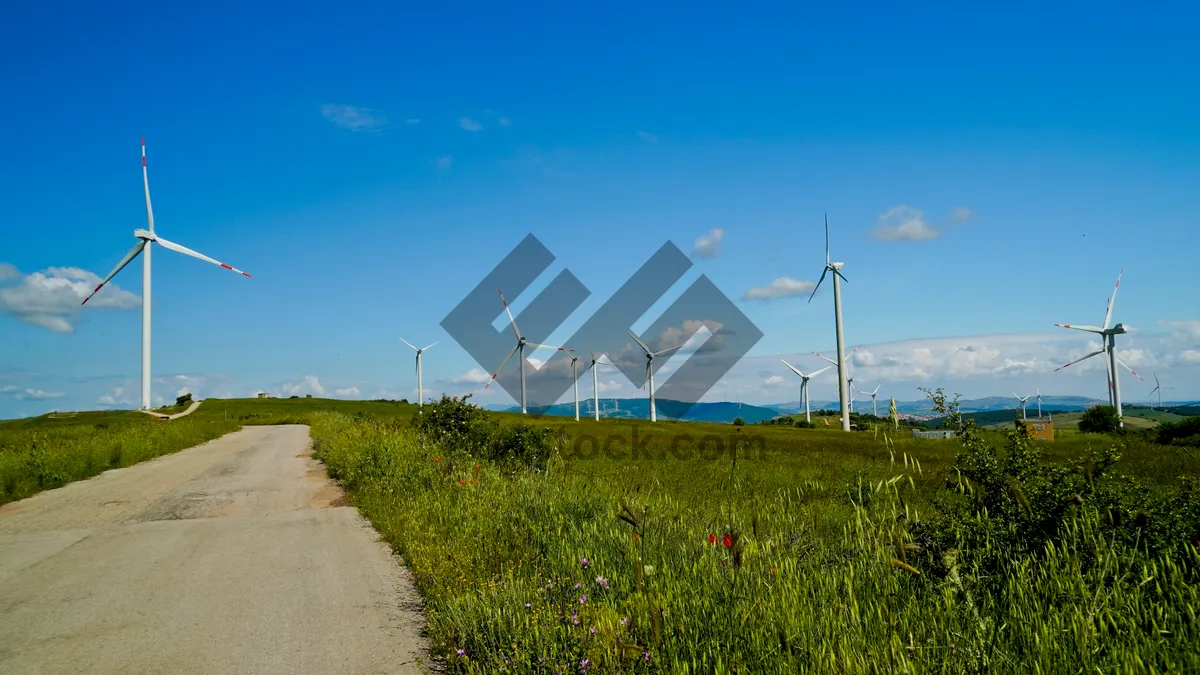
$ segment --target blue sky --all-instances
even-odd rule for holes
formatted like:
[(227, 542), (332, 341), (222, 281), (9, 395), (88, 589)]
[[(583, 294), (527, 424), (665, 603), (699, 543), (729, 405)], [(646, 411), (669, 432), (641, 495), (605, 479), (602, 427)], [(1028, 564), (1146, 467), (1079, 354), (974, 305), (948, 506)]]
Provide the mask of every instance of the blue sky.
[[(1053, 328), (1054, 322), (1097, 323), (1119, 269), (1126, 269), (1114, 317), (1135, 330), (1120, 343), (1119, 356), (1145, 376), (1156, 371), (1176, 398), (1200, 398), (1200, 271), (1195, 262), (1200, 204), (1200, 55), (1192, 44), (1200, 8), (1183, 2), (1142, 8), (1117, 3), (807, 7), (784, 4), (535, 5), (359, 6), (347, 11), (276, 3), (83, 7), (64, 13), (27, 4), (9, 11), (0, 34), (7, 104), (0, 109), (0, 417), (136, 404), (140, 341), (140, 262), (126, 269), (82, 312), (77, 302), (133, 243), (132, 229), (145, 226), (138, 142), (145, 135), (158, 234), (252, 273), (251, 280), (159, 248), (154, 258), (154, 395), (242, 396), (260, 390), (352, 397), (415, 396), (411, 355), (396, 336), (423, 343), (441, 340), (424, 362), (426, 389), (458, 394), (477, 389), (482, 370), (438, 325), (447, 312), (530, 231), (559, 257), (540, 283), (568, 267), (593, 293), (557, 337), (566, 337), (668, 238), (696, 259), (675, 295), (703, 272), (763, 330), (764, 339), (711, 395), (765, 403), (798, 398), (799, 382), (777, 363), (780, 355), (819, 368), (810, 350), (829, 350), (834, 342), (830, 293), (745, 301), (750, 288), (802, 288), (821, 274), (823, 213), (829, 212), (835, 258), (846, 260), (845, 325), (859, 380), (885, 380), (881, 393), (912, 400), (920, 383), (980, 396), (1040, 386), (1043, 393), (1104, 396), (1099, 359), (1054, 374), (1051, 369), (1088, 351), (1088, 335)], [(1144, 400), (1151, 387), (1124, 374), (1125, 400)], [(636, 395), (619, 373), (605, 373), (609, 395)], [(829, 372), (814, 382), (813, 399), (833, 397)], [(707, 257), (695, 244), (715, 228), (722, 235)]]

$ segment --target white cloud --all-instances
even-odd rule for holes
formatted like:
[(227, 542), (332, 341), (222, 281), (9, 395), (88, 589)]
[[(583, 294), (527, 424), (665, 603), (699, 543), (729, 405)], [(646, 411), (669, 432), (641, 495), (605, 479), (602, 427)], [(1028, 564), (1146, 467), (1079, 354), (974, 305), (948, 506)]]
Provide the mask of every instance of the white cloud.
[(637, 137), (642, 140), (651, 143), (656, 143), (659, 139), (658, 135), (645, 131), (639, 130), (635, 133)]
[(600, 394), (615, 392), (621, 390), (621, 384), (615, 380), (609, 379), (611, 380), (598, 382), (598, 390)]
[[(101, 281), (100, 277), (86, 270), (73, 267), (54, 267), (22, 277), (10, 264), (5, 274), (7, 280), (20, 279), (17, 285), (0, 285), (0, 314), (5, 314), (27, 323), (47, 328), (55, 332), (68, 333), (75, 331), (71, 321), (82, 307), (82, 302)], [(134, 309), (140, 306), (140, 297), (111, 283), (88, 302), (87, 308)]]
[(134, 405), (133, 399), (127, 396), (125, 387), (121, 386), (117, 386), (112, 388), (110, 392), (99, 397), (96, 402), (99, 405), (106, 407), (111, 407), (127, 405)]
[(458, 118), (458, 122), (461, 128), (468, 131), (479, 131), (483, 129), (482, 123), (476, 120), (464, 116)]
[(280, 389), (288, 396), (294, 395), (301, 396), (308, 394), (319, 396), (325, 395), (326, 391), (319, 381), (318, 377), (313, 375), (308, 375), (296, 382), (291, 382), (281, 385)]
[(1186, 365), (1200, 365), (1200, 349), (1190, 349), (1180, 353), (1179, 362)]
[(1180, 333), (1188, 337), (1195, 339), (1200, 340), (1200, 320), (1184, 320), (1180, 321), (1166, 320), (1159, 320), (1158, 324), (1176, 329), (1174, 332)]
[(0, 394), (5, 393), (9, 393), (17, 391), (17, 387), (11, 385), (7, 385), (0, 388)]
[(320, 109), (325, 118), (338, 127), (351, 131), (371, 131), (376, 130), (386, 125), (388, 119), (378, 111), (351, 105), (324, 104)]
[(755, 301), (768, 300), (802, 295), (810, 292), (815, 288), (815, 283), (811, 281), (799, 280), (788, 277), (781, 277), (771, 281), (767, 286), (748, 289), (743, 296), (743, 300)]
[(359, 388), (355, 386), (345, 388), (337, 389), (334, 392), (336, 396), (344, 398), (359, 398), (361, 395)]
[(904, 241), (917, 242), (930, 240), (939, 237), (941, 232), (932, 227), (926, 220), (922, 211), (901, 204), (891, 208), (879, 216), (878, 225), (871, 232), (872, 238), (883, 241)]
[(25, 390), (17, 395), (19, 399), (30, 400), (45, 400), (62, 398), (66, 395), (61, 392), (54, 392), (35, 389), (30, 388)]
[(778, 375), (772, 375), (766, 379), (763, 383), (766, 386), (774, 386), (781, 385), (785, 384), (786, 380), (782, 377)]
[(421, 123), (421, 120), (418, 118), (409, 118), (404, 121), (404, 125), (416, 125)]
[(966, 223), (973, 218), (975, 214), (971, 209), (964, 207), (958, 207), (953, 210), (949, 217), (949, 225), (954, 226)]
[(721, 228), (711, 228), (707, 234), (696, 238), (693, 247), (693, 256), (707, 259), (716, 257), (719, 251), (719, 247), (724, 237), (724, 230)]
[(502, 126), (510, 126), (512, 122), (510, 118), (503, 116), (499, 118), (498, 123)]
[(438, 168), (443, 170), (451, 168), (453, 165), (453, 157), (450, 155), (446, 155), (438, 158), (435, 163)]
[(4, 281), (21, 276), (19, 270), (14, 265), (7, 263), (0, 263), (0, 281)]
[(491, 379), (491, 374), (486, 372), (478, 367), (474, 367), (462, 375), (451, 378), (451, 382), (455, 384), (483, 384), (487, 382)]

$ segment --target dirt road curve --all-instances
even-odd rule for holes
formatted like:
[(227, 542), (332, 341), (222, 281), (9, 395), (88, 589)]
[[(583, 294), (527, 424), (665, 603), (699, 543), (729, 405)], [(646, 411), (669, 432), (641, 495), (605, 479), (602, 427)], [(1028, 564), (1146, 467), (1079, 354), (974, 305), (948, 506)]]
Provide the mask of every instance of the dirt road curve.
[(404, 569), (353, 508), (342, 506), (344, 497), (310, 455), (306, 426), (251, 427), (206, 444), (0, 507), (0, 674), (31, 673), (265, 673), (418, 673), (417, 656), (423, 652), (417, 598)]

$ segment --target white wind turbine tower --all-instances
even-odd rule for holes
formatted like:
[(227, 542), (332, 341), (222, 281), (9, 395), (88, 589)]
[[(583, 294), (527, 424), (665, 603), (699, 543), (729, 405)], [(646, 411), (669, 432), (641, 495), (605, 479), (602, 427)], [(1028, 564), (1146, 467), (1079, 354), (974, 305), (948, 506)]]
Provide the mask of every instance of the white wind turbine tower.
[[(1028, 396), (1022, 397), (1016, 394), (1015, 391), (1012, 391), (1013, 396), (1017, 398), (1021, 402), (1022, 419), (1027, 419), (1026, 410), (1026, 403), (1032, 396)], [(1040, 394), (1039, 396), (1039, 419), (1040, 417)]]
[[(485, 387), (485, 391), (495, 379), (514, 354), (520, 354), (521, 414), (527, 414), (526, 395), (526, 367), (525, 346), (536, 348), (550, 346), (529, 342), (521, 334), (509, 307), (500, 290), (500, 296), (505, 310), (508, 315), (514, 333), (517, 339), (517, 344), (492, 375)], [(561, 351), (566, 351), (561, 348), (552, 347)]]
[(645, 353), (647, 360), (646, 371), (648, 386), (649, 413), (651, 422), (656, 422), (656, 412), (654, 396), (653, 363), (654, 357), (663, 355), (679, 349), (684, 345), (669, 348), (655, 352), (653, 352), (631, 332), (628, 333)]
[(811, 423), (811, 419), (808, 388), (809, 380), (823, 372), (835, 366), (827, 366), (819, 370), (806, 375), (783, 359), (780, 361), (802, 379), (802, 388), (801, 392), (805, 410), (806, 422)]
[(436, 341), (423, 348), (418, 348), (413, 345), (402, 338), (398, 338), (416, 352), (416, 370), (418, 394), (418, 404), (419, 408), (423, 408), (423, 393), (422, 370), (422, 353), (428, 350), (438, 343)]
[[(1162, 386), (1155, 372), (1154, 377), (1156, 384), (1155, 389), (1150, 392), (1150, 396), (1153, 397), (1155, 393), (1158, 393), (1158, 407), (1162, 409), (1162, 390), (1169, 389), (1173, 389), (1173, 387), (1168, 387)], [(1153, 406), (1152, 400), (1151, 402)]]
[(839, 398), (842, 427), (843, 431), (850, 431), (850, 419), (849, 415), (852, 409), (852, 401), (847, 402), (850, 395), (847, 371), (845, 367), (844, 338), (841, 303), (840, 285), (839, 280), (846, 280), (840, 271), (845, 263), (831, 261), (829, 251), (828, 219), (825, 215), (826, 263), (821, 276), (810, 297), (810, 302), (828, 272), (832, 271), (834, 275), (833, 279), (835, 320), (837, 351), (837, 360), (839, 383)]
[(1040, 420), (1042, 417), (1042, 409), (1041, 405), (1042, 401), (1042, 398), (1040, 394), (1040, 384), (1036, 390), (1036, 397), (1038, 412), (1038, 419)]
[(190, 249), (158, 237), (155, 232), (146, 165), (145, 142), (142, 138), (142, 161), (144, 189), (148, 222), (148, 230), (136, 229), (134, 235), (139, 240), (103, 281), (83, 301), (83, 306), (122, 269), (139, 255), (143, 253), (142, 332), (142, 351), (141, 410), (151, 410), (151, 278), (151, 243), (155, 242), (167, 249), (209, 262), (247, 277), (251, 275)]
[(574, 392), (574, 417), (575, 421), (580, 421), (579, 392), (578, 394), (577, 363), (580, 358), (574, 355), (573, 350), (563, 349), (567, 354), (571, 360), (571, 364), (572, 384)]
[(593, 409), (595, 422), (600, 420), (600, 411), (598, 393), (598, 360), (589, 342), (588, 345), (591, 362), (590, 367), (593, 374)]
[(1063, 324), (1055, 324), (1055, 326), (1095, 333), (1102, 337), (1102, 348), (1056, 369), (1055, 372), (1097, 355), (1104, 354), (1108, 378), (1110, 404), (1115, 408), (1121, 427), (1124, 427), (1117, 364), (1121, 365), (1141, 380), (1145, 380), (1116, 356), (1115, 335), (1127, 333), (1122, 323), (1110, 327), (1115, 298), (1123, 272), (1123, 268), (1119, 273), (1113, 294), (1108, 300), (1103, 327)]
[[(853, 385), (854, 379), (852, 375), (842, 375), (842, 373), (848, 373), (848, 368), (844, 369), (840, 367), (838, 362), (814, 351), (813, 354), (825, 360), (837, 368), (839, 372), (839, 392), (844, 385), (850, 392), (848, 412), (853, 413)], [(842, 362), (846, 362), (849, 357), (862, 345), (855, 347), (851, 352), (841, 357)], [(841, 402), (843, 414), (847, 412), (847, 401), (844, 397)], [(839, 353), (842, 352), (842, 346), (839, 341)], [(837, 287), (837, 278), (835, 277), (834, 281), (836, 290)], [(848, 415), (844, 415), (844, 420), (848, 421)]]

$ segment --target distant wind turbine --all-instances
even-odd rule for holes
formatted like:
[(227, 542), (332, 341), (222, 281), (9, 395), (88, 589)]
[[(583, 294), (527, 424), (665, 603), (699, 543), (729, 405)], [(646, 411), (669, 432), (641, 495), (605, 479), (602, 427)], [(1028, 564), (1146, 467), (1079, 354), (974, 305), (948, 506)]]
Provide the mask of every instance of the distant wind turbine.
[(588, 347), (591, 360), (590, 367), (593, 373), (593, 401), (594, 417), (595, 421), (599, 421), (600, 417), (600, 411), (598, 393), (598, 360), (589, 342)]
[(876, 400), (877, 394), (883, 382), (882, 383), (882, 379), (874, 390), (868, 394), (871, 398), (873, 410), (873, 416), (878, 417), (877, 412), (877, 407)]
[(809, 380), (834, 366), (827, 366), (819, 370), (806, 375), (785, 360), (781, 359), (781, 362), (802, 379), (801, 392), (805, 411), (806, 421), (811, 424), (811, 418), (808, 387), (809, 389)]
[(416, 370), (418, 394), (418, 404), (419, 408), (423, 408), (423, 393), (422, 370), (422, 353), (428, 350), (439, 342), (436, 341), (423, 348), (418, 348), (402, 338), (398, 338), (416, 352)]
[(1102, 337), (1102, 348), (1056, 369), (1055, 372), (1097, 355), (1104, 354), (1108, 377), (1110, 403), (1116, 410), (1121, 427), (1124, 427), (1117, 367), (1118, 363), (1144, 382), (1144, 379), (1116, 356), (1115, 335), (1127, 333), (1123, 324), (1118, 323), (1110, 328), (1115, 298), (1123, 272), (1123, 268), (1119, 274), (1112, 296), (1108, 300), (1103, 327), (1065, 324), (1055, 324), (1055, 326), (1095, 333)]
[(831, 261), (829, 249), (829, 234), (827, 213), (825, 217), (826, 261), (822, 274), (813, 290), (809, 300), (811, 302), (817, 290), (828, 272), (832, 271), (834, 275), (833, 279), (835, 323), (837, 350), (837, 361), (833, 364), (838, 366), (839, 385), (838, 390), (842, 427), (843, 431), (850, 431), (850, 412), (852, 412), (852, 402), (848, 378), (848, 372), (845, 367), (846, 357), (844, 353), (844, 337), (841, 300), (840, 280), (847, 280), (840, 271), (845, 263)]
[(1040, 384), (1036, 391), (1036, 398), (1038, 410), (1038, 419), (1040, 420), (1042, 417), (1042, 398), (1040, 394)]
[[(486, 390), (499, 374), (515, 353), (520, 355), (519, 368), (520, 366), (521, 414), (527, 414), (526, 395), (526, 367), (525, 348), (530, 347), (537, 348), (550, 346), (529, 342), (521, 334), (509, 307), (501, 291), (499, 291), (500, 296), (517, 341), (516, 345), (493, 374), (484, 388)], [(552, 347), (561, 351), (566, 351), (558, 347)]]
[(1158, 406), (1160, 409), (1163, 407), (1162, 400), (1162, 390), (1167, 389), (1173, 389), (1173, 387), (1165, 387), (1161, 385), (1161, 384), (1155, 372), (1154, 377), (1156, 384), (1156, 388), (1149, 393), (1152, 398), (1156, 392), (1158, 395)]
[(651, 422), (656, 422), (656, 412), (654, 396), (653, 363), (654, 358), (682, 348), (684, 345), (669, 348), (655, 352), (653, 352), (631, 332), (628, 333), (645, 353), (647, 358), (646, 371), (648, 386), (649, 413)]
[(571, 360), (571, 364), (572, 384), (574, 392), (574, 415), (575, 421), (579, 421), (580, 417), (579, 395), (578, 391), (577, 368), (578, 357), (574, 355), (573, 350), (565, 349), (563, 350)]
[[(813, 354), (825, 360), (829, 363), (838, 368), (839, 374), (839, 393), (843, 384), (844, 384), (850, 393), (848, 412), (853, 413), (854, 392), (852, 388), (854, 380), (853, 376), (848, 374), (848, 368), (844, 369), (839, 366), (839, 363), (821, 354), (814, 351)], [(848, 363), (849, 358), (861, 345), (854, 348), (850, 353), (843, 356), (842, 361)], [(841, 402), (844, 407), (847, 403), (847, 401), (843, 398)], [(839, 352), (842, 350), (839, 344)], [(835, 289), (836, 287), (836, 276), (835, 278)]]
[(110, 273), (83, 301), (83, 306), (122, 269), (139, 255), (143, 253), (142, 332), (142, 349), (141, 410), (151, 410), (151, 402), (151, 263), (152, 243), (157, 243), (165, 248), (214, 264), (247, 277), (251, 275), (193, 250), (158, 237), (155, 232), (146, 164), (145, 142), (143, 137), (142, 142), (142, 161), (144, 189), (148, 222), (148, 230), (136, 229), (134, 235), (139, 240)]
[[(1027, 419), (1026, 410), (1026, 403), (1032, 396), (1028, 396), (1022, 397), (1016, 394), (1015, 391), (1012, 391), (1013, 396), (1017, 398), (1021, 402), (1022, 419)], [(1040, 417), (1040, 403), (1039, 405), (1039, 419)]]

